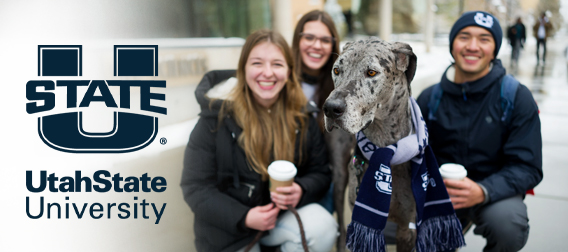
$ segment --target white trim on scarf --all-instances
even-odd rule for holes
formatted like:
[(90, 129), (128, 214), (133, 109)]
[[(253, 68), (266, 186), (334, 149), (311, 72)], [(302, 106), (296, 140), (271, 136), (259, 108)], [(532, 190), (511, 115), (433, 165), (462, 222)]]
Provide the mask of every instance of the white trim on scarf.
[(388, 217), (388, 213), (385, 213), (381, 211), (375, 209), (360, 202), (356, 201), (355, 200), (355, 205), (360, 207), (371, 212), (384, 217)]
[(449, 199), (437, 200), (433, 201), (425, 202), (424, 207), (426, 207), (432, 205), (436, 205), (448, 203), (451, 203), (451, 199), (447, 198)]

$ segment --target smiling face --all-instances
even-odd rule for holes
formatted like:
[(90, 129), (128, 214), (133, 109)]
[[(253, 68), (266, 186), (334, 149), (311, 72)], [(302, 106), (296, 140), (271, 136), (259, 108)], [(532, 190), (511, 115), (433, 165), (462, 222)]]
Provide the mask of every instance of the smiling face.
[(334, 40), (331, 33), (326, 25), (320, 21), (315, 21), (310, 21), (305, 23), (299, 43), (300, 53), (304, 67), (304, 71), (311, 75), (315, 75), (319, 74), (320, 69), (324, 66), (330, 57), (333, 46), (333, 42), (328, 42)]
[(271, 106), (277, 101), (280, 92), (286, 84), (290, 72), (285, 58), (281, 50), (275, 45), (269, 42), (264, 42), (257, 45), (251, 50), (246, 62), (245, 69), (245, 77), (247, 85), (251, 89), (254, 99), (261, 105), (267, 108)]
[(454, 83), (462, 83), (466, 81), (474, 81), (486, 75), (489, 71), (490, 62), (494, 59), (495, 42), (491, 33), (487, 30), (483, 28), (475, 26), (470, 26), (459, 31), (453, 42), (452, 56), (455, 60), (455, 66), (456, 70)]

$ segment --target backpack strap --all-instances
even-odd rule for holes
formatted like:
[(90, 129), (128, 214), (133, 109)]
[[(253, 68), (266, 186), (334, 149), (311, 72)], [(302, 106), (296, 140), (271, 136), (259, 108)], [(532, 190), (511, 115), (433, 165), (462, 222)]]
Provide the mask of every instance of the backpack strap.
[(430, 98), (428, 105), (429, 110), (428, 117), (429, 120), (433, 121), (437, 120), (435, 114), (437, 110), (441, 100), (443, 93), (443, 91), (440, 83), (438, 83), (433, 86), (433, 89), (431, 93)]
[(509, 123), (514, 107), (514, 104), (517, 90), (520, 83), (513, 77), (509, 73), (503, 77), (501, 85), (501, 90), (500, 94), (501, 106), (503, 112), (502, 114), (501, 121), (507, 124)]
[[(501, 87), (500, 98), (502, 111), (503, 111), (501, 119), (502, 122), (508, 123), (514, 108), (514, 104), (517, 90), (520, 83), (512, 76), (509, 74), (504, 76), (501, 83)], [(436, 113), (443, 95), (443, 91), (440, 83), (436, 83), (433, 87), (428, 105), (429, 111), (428, 115), (428, 119), (433, 121), (437, 120), (435, 113)]]
[[(514, 108), (514, 103), (516, 95), (517, 90), (520, 83), (514, 77), (509, 74), (505, 75), (501, 84), (501, 93), (500, 98), (501, 102), (501, 106), (503, 113), (501, 121), (508, 125), (509, 121), (512, 116), (512, 112)], [(534, 188), (526, 190), (525, 195), (528, 194), (535, 195)]]

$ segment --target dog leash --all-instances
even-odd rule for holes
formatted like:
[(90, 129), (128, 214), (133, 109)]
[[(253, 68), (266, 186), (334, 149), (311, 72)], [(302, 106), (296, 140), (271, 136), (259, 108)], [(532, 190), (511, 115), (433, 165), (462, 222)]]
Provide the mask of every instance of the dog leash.
[[(296, 218), (298, 222), (301, 238), (302, 246), (305, 252), (309, 252), (309, 251), (302, 222), (298, 213), (296, 209), (290, 205), (285, 206), (291, 211)], [(259, 232), (258, 232), (254, 239), (248, 244), (244, 251), (245, 252), (249, 252), (256, 243), (260, 240), (263, 235), (265, 231), (261, 231)]]
[(364, 174), (365, 172), (364, 166), (366, 161), (365, 157), (361, 154), (359, 148), (355, 148), (355, 149), (352, 160), (353, 164), (354, 169), (355, 167), (355, 172), (357, 184), (356, 189), (356, 195), (358, 195), (359, 188)]

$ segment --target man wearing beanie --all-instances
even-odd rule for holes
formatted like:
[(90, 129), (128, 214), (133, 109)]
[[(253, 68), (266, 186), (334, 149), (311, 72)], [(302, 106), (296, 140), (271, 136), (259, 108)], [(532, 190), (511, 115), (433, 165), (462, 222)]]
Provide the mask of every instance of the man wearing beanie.
[(524, 246), (528, 238), (529, 229), (526, 205), (523, 201), (527, 190), (534, 188), (542, 179), (542, 150), (541, 129), (537, 106), (530, 91), (511, 76), (506, 77), (506, 71), (497, 57), (501, 45), (503, 34), (498, 20), (491, 14), (481, 11), (466, 12), (455, 22), (450, 33), (450, 52), (455, 62), (448, 67), (438, 84), (433, 85), (422, 92), (417, 101), (427, 124), (430, 143), (439, 164), (454, 163), (463, 165), (467, 171), (467, 177), (463, 180), (443, 180), (464, 229), (468, 229), (469, 222), (475, 224), (474, 234), (483, 236), (488, 241), (483, 251), (518, 251)]

